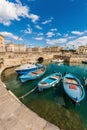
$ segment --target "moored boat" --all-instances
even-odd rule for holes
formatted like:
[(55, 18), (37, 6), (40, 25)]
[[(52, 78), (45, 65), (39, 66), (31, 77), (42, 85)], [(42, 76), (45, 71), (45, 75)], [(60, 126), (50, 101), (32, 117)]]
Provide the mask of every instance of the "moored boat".
[(75, 76), (71, 74), (67, 74), (64, 76), (63, 83), (63, 87), (66, 94), (76, 103), (77, 103), (83, 100), (85, 96), (85, 92), (83, 87), (78, 78)]
[(30, 72), (25, 75), (20, 76), (19, 78), (22, 83), (27, 81), (36, 79), (40, 77), (44, 74), (46, 69), (45, 68), (44, 66), (43, 68), (35, 70)]
[(62, 59), (52, 59), (52, 62), (55, 63), (63, 63), (65, 61)]
[(39, 69), (44, 67), (42, 66), (44, 65), (38, 64), (34, 64), (28, 63), (30, 64), (25, 64), (20, 66), (15, 69), (15, 71), (16, 71), (18, 75), (26, 75), (26, 74), (39, 68)]
[(62, 74), (60, 72), (58, 73), (54, 73), (41, 80), (38, 84), (38, 90), (41, 91), (45, 89), (47, 89), (51, 87), (53, 87), (58, 83), (59, 83), (62, 78)]

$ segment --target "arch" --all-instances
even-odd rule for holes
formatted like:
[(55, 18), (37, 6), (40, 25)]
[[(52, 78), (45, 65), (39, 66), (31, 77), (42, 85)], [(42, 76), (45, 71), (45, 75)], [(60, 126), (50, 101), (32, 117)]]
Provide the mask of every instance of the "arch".
[(38, 63), (42, 63), (44, 60), (44, 58), (42, 57), (40, 57), (37, 59)]

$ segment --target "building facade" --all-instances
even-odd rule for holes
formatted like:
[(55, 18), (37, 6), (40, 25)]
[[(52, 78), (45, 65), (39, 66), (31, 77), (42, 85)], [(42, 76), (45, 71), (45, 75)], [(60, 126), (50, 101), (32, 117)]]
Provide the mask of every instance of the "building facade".
[(7, 44), (6, 45), (6, 52), (26, 52), (26, 48), (25, 44), (16, 44), (12, 42), (11, 42)]
[(4, 39), (4, 35), (3, 37), (0, 33), (0, 52), (5, 52), (5, 46)]
[(78, 54), (87, 54), (87, 46), (79, 46), (79, 48), (77, 50)]

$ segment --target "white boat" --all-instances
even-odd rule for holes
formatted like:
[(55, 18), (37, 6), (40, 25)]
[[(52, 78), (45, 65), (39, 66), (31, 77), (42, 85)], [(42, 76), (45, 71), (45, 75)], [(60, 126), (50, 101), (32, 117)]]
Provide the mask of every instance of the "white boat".
[(43, 67), (43, 65), (39, 64), (32, 64), (31, 63), (22, 65), (21, 66), (16, 68), (15, 70), (18, 74), (19, 75), (24, 75), (39, 68), (39, 69)]
[(45, 89), (47, 89), (51, 87), (53, 87), (58, 83), (59, 83), (62, 78), (62, 74), (60, 72), (58, 73), (54, 73), (41, 80), (38, 84), (38, 90), (41, 91)]
[(52, 62), (57, 63), (63, 63), (65, 61), (62, 59), (52, 59)]

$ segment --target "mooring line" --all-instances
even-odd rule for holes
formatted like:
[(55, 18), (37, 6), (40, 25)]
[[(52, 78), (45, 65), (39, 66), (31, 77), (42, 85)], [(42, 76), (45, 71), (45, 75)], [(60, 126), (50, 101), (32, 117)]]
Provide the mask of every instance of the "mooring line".
[(35, 87), (35, 88), (31, 90), (27, 93), (23, 95), (20, 97), (18, 98), (21, 99), (25, 99), (23, 98), (35, 91), (37, 87)]

